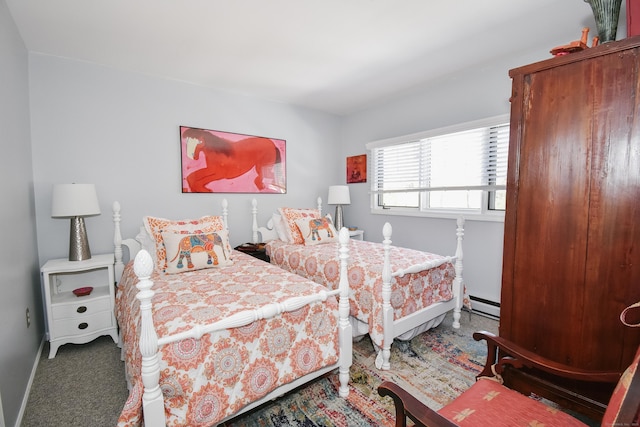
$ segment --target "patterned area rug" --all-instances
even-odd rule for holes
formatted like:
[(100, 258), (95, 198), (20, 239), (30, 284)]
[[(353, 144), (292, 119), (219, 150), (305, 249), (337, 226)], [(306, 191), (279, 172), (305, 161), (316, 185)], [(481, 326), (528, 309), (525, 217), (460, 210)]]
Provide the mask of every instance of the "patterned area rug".
[(475, 375), (481, 371), (486, 355), (486, 343), (473, 341), (472, 333), (478, 330), (486, 330), (497, 333), (498, 321), (473, 314), (463, 313), (461, 321), (462, 327), (458, 330), (451, 328), (452, 316), (448, 313), (441, 325), (406, 342), (395, 341), (391, 353), (391, 371), (380, 371), (375, 368), (375, 351), (368, 336), (353, 345), (354, 360), (351, 370), (350, 393), (347, 399), (339, 398), (337, 374), (333, 374), (323, 377), (247, 414), (228, 422), (225, 426), (284, 426), (310, 427), (315, 426), (393, 426), (395, 421), (393, 400), (380, 397), (377, 392), (378, 385), (385, 380), (395, 381), (433, 409), (437, 410), (468, 388), (475, 380)]

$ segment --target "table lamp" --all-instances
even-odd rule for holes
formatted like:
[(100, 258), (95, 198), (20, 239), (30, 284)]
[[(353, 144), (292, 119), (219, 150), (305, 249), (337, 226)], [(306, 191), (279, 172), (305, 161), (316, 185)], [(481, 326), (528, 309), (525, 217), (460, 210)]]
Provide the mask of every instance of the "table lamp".
[(335, 213), (334, 224), (338, 232), (344, 225), (343, 220), (343, 216), (342, 205), (346, 205), (350, 204), (350, 198), (349, 187), (345, 185), (337, 185), (333, 186), (329, 186), (329, 190), (327, 204), (336, 204), (336, 209)]
[(54, 218), (71, 218), (69, 249), (69, 261), (79, 261), (91, 259), (91, 255), (84, 221), (84, 217), (89, 216), (100, 215), (100, 210), (95, 187), (93, 184), (57, 184), (53, 186), (52, 199), (52, 212), (51, 216)]

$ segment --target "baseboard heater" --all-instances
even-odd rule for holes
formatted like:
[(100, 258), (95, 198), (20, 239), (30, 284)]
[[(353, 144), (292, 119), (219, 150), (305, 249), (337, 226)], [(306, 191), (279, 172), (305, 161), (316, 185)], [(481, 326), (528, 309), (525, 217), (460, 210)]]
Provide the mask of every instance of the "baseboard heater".
[(470, 296), (472, 311), (477, 313), (486, 315), (493, 318), (499, 318), (500, 314), (500, 303), (471, 295)]

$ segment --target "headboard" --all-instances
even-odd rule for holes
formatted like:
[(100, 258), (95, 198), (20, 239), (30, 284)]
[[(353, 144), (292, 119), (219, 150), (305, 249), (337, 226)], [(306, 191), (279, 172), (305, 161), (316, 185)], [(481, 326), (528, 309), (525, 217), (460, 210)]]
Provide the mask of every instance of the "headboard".
[[(121, 219), (121, 207), (119, 202), (115, 201), (112, 207), (113, 211), (114, 233), (114, 242), (115, 274), (116, 282), (120, 280), (126, 264), (124, 260), (123, 246), (126, 246), (128, 251), (128, 260), (133, 260), (137, 254), (143, 247), (143, 246), (140, 236), (140, 232), (136, 237), (123, 239), (122, 237), (120, 225)], [(226, 198), (221, 201), (222, 211), (222, 216), (225, 229), (228, 230), (228, 202)]]
[[(259, 227), (257, 220), (257, 199), (252, 199), (251, 203), (252, 207), (251, 211), (252, 215), (252, 243), (256, 243), (267, 242), (267, 241), (277, 239), (278, 237), (276, 230), (274, 229), (274, 225), (272, 216), (270, 216), (265, 227)], [(318, 196), (317, 200), (317, 208), (322, 215), (322, 198)]]

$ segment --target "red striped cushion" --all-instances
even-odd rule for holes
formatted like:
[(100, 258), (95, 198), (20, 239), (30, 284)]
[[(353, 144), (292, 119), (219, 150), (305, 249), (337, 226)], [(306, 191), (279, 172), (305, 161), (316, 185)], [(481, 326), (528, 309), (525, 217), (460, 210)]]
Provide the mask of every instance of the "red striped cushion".
[(470, 388), (448, 405), (437, 412), (459, 426), (480, 426), (503, 427), (523, 426), (566, 427), (585, 427), (583, 423), (558, 409), (549, 406), (505, 387), (493, 380), (480, 379)]

